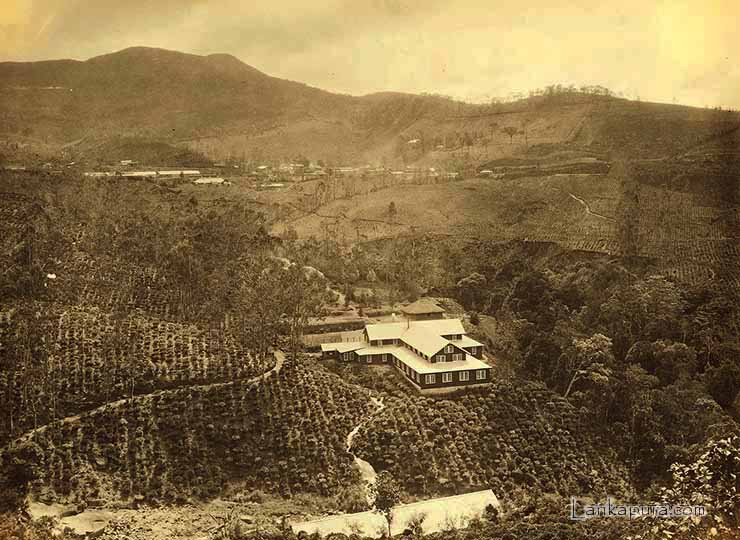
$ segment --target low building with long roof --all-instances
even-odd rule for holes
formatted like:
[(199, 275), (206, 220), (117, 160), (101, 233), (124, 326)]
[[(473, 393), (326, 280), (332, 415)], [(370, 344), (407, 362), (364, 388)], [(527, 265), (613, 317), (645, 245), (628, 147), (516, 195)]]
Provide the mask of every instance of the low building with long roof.
[[(400, 535), (408, 528), (413, 520), (418, 520), (420, 516), (424, 516), (421, 525), (424, 535), (446, 530), (452, 525), (459, 528), (467, 527), (472, 520), (483, 518), (490, 506), (499, 511), (501, 504), (493, 491), (489, 489), (481, 491), (415, 502), (394, 507), (391, 528), (391, 535)], [(310, 535), (316, 533), (322, 537), (337, 534), (349, 535), (355, 532), (374, 538), (380, 537), (387, 529), (385, 518), (377, 512), (368, 511), (359, 513), (338, 515), (315, 520), (292, 523), (291, 527), (296, 534), (303, 532)]]

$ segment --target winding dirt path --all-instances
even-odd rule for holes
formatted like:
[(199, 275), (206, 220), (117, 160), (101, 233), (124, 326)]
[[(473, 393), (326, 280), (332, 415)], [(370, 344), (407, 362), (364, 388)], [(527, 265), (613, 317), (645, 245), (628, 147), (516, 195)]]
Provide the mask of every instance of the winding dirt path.
[(272, 368), (262, 374), (246, 379), (236, 379), (231, 381), (198, 385), (181, 386), (177, 388), (160, 390), (147, 394), (136, 395), (131, 398), (125, 398), (106, 403), (98, 407), (77, 415), (69, 416), (39, 427), (27, 432), (10, 443), (8, 447), (25, 443), (29, 441), (35, 436), (44, 432), (49, 428), (59, 423), (68, 424), (77, 424), (84, 418), (89, 418), (120, 407), (127, 403), (166, 395), (170, 395), (187, 390), (204, 391), (216, 388), (227, 387), (239, 383), (250, 385), (256, 385), (268, 380), (280, 372), (286, 360), (285, 354), (280, 350), (275, 349), (273, 353), (276, 361)]
[(590, 207), (586, 201), (582, 199), (571, 193), (567, 193), (570, 197), (580, 203), (584, 208), (587, 214), (596, 217), (611, 221), (613, 222), (616, 221), (614, 218), (597, 213), (592, 211)]
[(376, 410), (357, 424), (347, 436), (346, 443), (346, 451), (352, 455), (360, 473), (367, 492), (368, 503), (371, 504), (369, 488), (375, 481), (377, 474), (372, 465), (368, 462), (356, 456), (351, 449), (354, 438), (361, 428), (363, 426), (369, 422), (386, 407), (381, 398), (372, 397), (371, 399), (377, 408)]

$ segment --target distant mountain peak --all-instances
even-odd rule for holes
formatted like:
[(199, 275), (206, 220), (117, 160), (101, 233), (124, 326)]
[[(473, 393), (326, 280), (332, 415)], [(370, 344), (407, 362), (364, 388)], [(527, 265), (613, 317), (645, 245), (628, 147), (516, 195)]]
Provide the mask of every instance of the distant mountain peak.
[(143, 46), (132, 46), (120, 50), (92, 57), (87, 61), (95, 61), (103, 59), (120, 58), (139, 58), (161, 56), (197, 56), (189, 54), (162, 48)]
[(144, 46), (132, 46), (118, 51), (89, 58), (87, 62), (93, 64), (101, 64), (110, 63), (119, 64), (129, 62), (138, 64), (150, 62), (161, 63), (170, 63), (182, 65), (186, 65), (190, 62), (195, 66), (210, 66), (221, 72), (230, 72), (234, 74), (238, 72), (248, 72), (254, 75), (267, 75), (230, 54), (224, 53), (215, 53), (203, 55), (176, 51), (168, 49)]

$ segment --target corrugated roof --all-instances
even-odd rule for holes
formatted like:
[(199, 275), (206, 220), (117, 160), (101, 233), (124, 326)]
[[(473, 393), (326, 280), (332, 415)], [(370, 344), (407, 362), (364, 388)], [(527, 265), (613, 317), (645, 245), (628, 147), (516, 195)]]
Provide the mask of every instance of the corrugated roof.
[(444, 335), (465, 334), (466, 332), (460, 319), (438, 319), (436, 320), (414, 321), (411, 322), (411, 327), (421, 327), (434, 332), (441, 336)]
[(432, 332), (431, 329), (416, 327), (410, 327), (401, 337), (401, 341), (414, 348), (424, 354), (431, 356), (437, 353), (450, 343), (447, 339), (442, 338), (439, 334)]
[(464, 334), (460, 340), (454, 340), (451, 342), (459, 347), (461, 347), (483, 346), (483, 344), (473, 339)]
[[(403, 346), (367, 347), (362, 347), (361, 343), (359, 348), (348, 348), (345, 350), (338, 349), (340, 353), (350, 350), (354, 350), (358, 356), (386, 354), (393, 355), (409, 367), (420, 374), (437, 374), (441, 373), (490, 368), (489, 365), (469, 354), (465, 355), (464, 360), (448, 362), (438, 362), (432, 363), (419, 356), (410, 350)], [(324, 349), (325, 345), (344, 345), (342, 344), (323, 344), (321, 350), (336, 350), (339, 348), (330, 348)]]
[[(465, 335), (465, 330), (460, 319), (438, 319), (440, 320), (409, 321), (374, 324), (366, 326), (369, 341), (380, 340), (398, 339), (404, 343), (430, 358), (441, 351), (446, 345), (452, 344), (458, 349), (464, 346), (476, 346), (481, 344)], [(371, 346), (365, 341), (364, 343), (356, 343), (354, 348), (345, 350), (356, 350), (359, 355), (372, 354), (392, 353), (420, 373), (432, 373), (470, 369), (480, 369), (489, 366), (470, 355), (466, 355), (465, 360), (457, 362), (432, 363), (403, 346)], [(341, 350), (335, 346), (344, 344), (323, 344), (321, 350)], [(462, 335), (463, 339), (451, 341), (441, 337), (445, 335)]]
[(197, 179), (193, 182), (196, 184), (220, 184), (225, 182), (225, 179), (221, 177), (204, 177)]
[[(447, 530), (451, 521), (465, 527), (470, 521), (483, 515), (488, 504), (500, 509), (501, 504), (490, 489), (471, 493), (421, 501), (394, 507), (391, 528), (392, 535), (400, 535), (408, 526), (412, 518), (423, 513), (425, 517), (422, 525), (424, 534)], [(291, 525), (295, 533), (303, 531), (309, 534), (316, 532), (323, 536), (333, 533), (350, 534), (359, 527), (362, 536), (379, 537), (387, 530), (387, 525), (382, 515), (372, 510), (360, 513), (339, 515), (310, 521), (299, 522)]]
[(387, 323), (369, 324), (366, 327), (369, 340), (392, 339), (400, 339), (405, 332), (411, 329), (421, 328), (439, 336), (445, 335), (462, 334), (467, 333), (459, 319), (438, 319), (436, 320), (414, 321), (403, 321)]
[(465, 359), (461, 361), (432, 363), (425, 360), (406, 348), (398, 347), (394, 352), (398, 359), (419, 374), (431, 374), (469, 370), (490, 368), (489, 365), (471, 355), (466, 354)]
[(378, 346), (374, 347), (366, 347), (356, 350), (356, 353), (361, 356), (369, 355), (386, 354), (391, 354), (397, 348), (394, 346)]
[(406, 330), (407, 324), (406, 322), (394, 322), (388, 323), (369, 324), (365, 326), (369, 340), (392, 339), (398, 339), (403, 333)]
[(340, 353), (356, 350), (364, 348), (366, 344), (363, 342), (360, 341), (356, 342), (345, 342), (325, 343), (321, 344), (321, 349), (323, 352), (336, 351)]

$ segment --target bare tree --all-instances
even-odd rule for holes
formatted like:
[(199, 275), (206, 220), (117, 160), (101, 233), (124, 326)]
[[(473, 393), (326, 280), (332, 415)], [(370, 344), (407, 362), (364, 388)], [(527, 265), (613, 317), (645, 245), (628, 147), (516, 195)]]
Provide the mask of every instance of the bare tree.
[(513, 136), (517, 134), (519, 130), (515, 127), (511, 126), (507, 126), (507, 127), (502, 128), (502, 131), (510, 137), (510, 143), (513, 143)]

